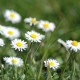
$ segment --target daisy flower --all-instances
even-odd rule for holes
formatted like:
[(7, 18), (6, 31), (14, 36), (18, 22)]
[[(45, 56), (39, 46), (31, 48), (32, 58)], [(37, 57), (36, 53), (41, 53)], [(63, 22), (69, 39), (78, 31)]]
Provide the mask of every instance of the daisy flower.
[(4, 16), (6, 20), (7, 21), (11, 21), (13, 23), (17, 23), (21, 21), (21, 16), (16, 12), (12, 10), (7, 10), (4, 12)]
[(32, 42), (41, 42), (41, 41), (44, 37), (44, 35), (41, 35), (41, 34), (34, 31), (29, 31), (26, 33), (25, 34), (26, 39), (27, 39)]
[(26, 42), (23, 41), (25, 40), (18, 39), (13, 39), (15, 40), (12, 40), (11, 44), (13, 49), (14, 48), (15, 50), (19, 49), (17, 50), (21, 51), (25, 50), (28, 46)]
[(6, 38), (13, 39), (18, 38), (20, 35), (20, 33), (18, 29), (13, 27), (9, 27), (5, 29), (4, 29), (3, 33)]
[(4, 40), (0, 38), (0, 46), (4, 46), (5, 45)]
[(15, 57), (4, 57), (3, 59), (7, 64), (12, 65), (19, 67), (23, 65), (23, 60), (21, 58)]
[(80, 50), (80, 43), (78, 41), (72, 40), (74, 41), (70, 40), (67, 40), (66, 42), (67, 48), (76, 52), (79, 50)]
[(46, 32), (50, 31), (54, 31), (55, 27), (55, 24), (50, 22), (41, 20), (38, 24), (37, 27), (41, 29)]
[(59, 63), (55, 60), (53, 59), (49, 59), (45, 61), (44, 62), (44, 66), (47, 67), (51, 68), (55, 70), (59, 67)]
[(29, 26), (35, 25), (39, 22), (35, 19), (37, 18), (33, 18), (29, 17), (30, 18), (25, 18), (24, 21), (25, 23), (29, 23), (31, 25)]

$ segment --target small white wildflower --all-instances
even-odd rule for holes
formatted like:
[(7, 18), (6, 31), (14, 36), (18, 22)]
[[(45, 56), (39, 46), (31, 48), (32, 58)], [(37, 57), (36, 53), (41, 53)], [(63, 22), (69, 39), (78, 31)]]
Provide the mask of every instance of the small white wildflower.
[(21, 51), (25, 50), (28, 46), (27, 42), (24, 42), (24, 40), (18, 39), (13, 39), (15, 40), (12, 40), (11, 44), (13, 49), (14, 48), (15, 50), (19, 49), (17, 50)]
[(26, 33), (25, 34), (26, 39), (27, 39), (32, 42), (41, 42), (41, 41), (44, 37), (44, 35), (41, 35), (41, 34), (34, 31), (29, 31)]
[(0, 46), (4, 46), (5, 44), (3, 39), (1, 37), (0, 39)]
[(55, 60), (53, 59), (49, 59), (45, 61), (44, 62), (44, 66), (47, 67), (51, 68), (55, 70), (59, 67), (59, 63)]
[(4, 16), (6, 19), (6, 21), (11, 21), (13, 23), (17, 23), (21, 21), (21, 17), (18, 13), (13, 10), (7, 10), (4, 12)]
[(74, 41), (70, 40), (67, 40), (66, 42), (67, 48), (76, 52), (79, 50), (80, 50), (80, 43), (78, 41), (72, 40)]
[(65, 42), (61, 39), (56, 40), (58, 41), (58, 43), (62, 44), (66, 49), (67, 47), (66, 42)]
[(25, 23), (29, 23), (31, 25), (29, 26), (35, 25), (39, 22), (35, 19), (37, 18), (33, 18), (29, 17), (30, 18), (25, 18), (24, 21)]
[(19, 67), (23, 65), (23, 60), (21, 58), (15, 57), (5, 57), (3, 58), (6, 63), (10, 65), (15, 65), (13, 66)]
[(13, 39), (18, 38), (20, 35), (20, 33), (18, 29), (10, 26), (8, 27), (5, 29), (4, 29), (3, 33), (6, 38)]
[(50, 31), (54, 31), (55, 27), (55, 24), (51, 22), (47, 21), (45, 21), (41, 20), (40, 22), (39, 20), (37, 27), (41, 29), (46, 32)]

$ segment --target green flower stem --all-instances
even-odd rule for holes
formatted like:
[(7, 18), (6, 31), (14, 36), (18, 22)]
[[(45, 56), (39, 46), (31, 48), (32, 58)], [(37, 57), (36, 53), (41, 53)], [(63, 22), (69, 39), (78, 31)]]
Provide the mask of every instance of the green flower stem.
[(52, 77), (52, 76), (49, 66), (47, 69), (48, 75), (47, 80), (53, 80)]
[(73, 53), (72, 56), (72, 63), (71, 61), (72, 65), (72, 74), (71, 79), (74, 80), (75, 80), (76, 70), (76, 59), (77, 53)]
[(48, 52), (45, 52), (41, 61), (40, 70), (39, 69), (38, 80), (39, 80), (41, 75), (43, 64), (45, 57), (47, 53)]
[(35, 51), (32, 51), (31, 58), (32, 62), (35, 63), (35, 54), (39, 48), (40, 47), (40, 43), (39, 45)]
[(15, 73), (14, 78), (16, 80), (18, 80), (18, 77), (17, 68), (14, 68), (14, 75)]
[(40, 70), (39, 69), (38, 80), (39, 80), (41, 75), (43, 64), (45, 58), (47, 54), (48, 50), (46, 47), (44, 50), (45, 51), (41, 61)]
[(1, 78), (2, 76), (1, 80), (4, 80), (3, 74), (3, 70), (2, 65), (0, 65), (1, 67)]
[(65, 66), (63, 70), (63, 71), (59, 77), (60, 78), (62, 79), (64, 75), (66, 68), (70, 58), (71, 54), (68, 50), (69, 49), (65, 48), (68, 53), (67, 53), (66, 57)]
[(26, 54), (25, 65), (30, 54), (32, 46), (33, 43), (31, 43), (29, 48), (28, 51), (27, 56)]
[(48, 51), (48, 46), (49, 48), (48, 40), (51, 38), (48, 38), (52, 35), (50, 34), (49, 36), (49, 33), (45, 33), (45, 35), (47, 38), (47, 40), (45, 40), (46, 42), (44, 49), (44, 54), (42, 58), (40, 68), (38, 76), (38, 79), (36, 80), (40, 80), (41, 73), (42, 71), (43, 63)]
[(75, 72), (76, 74), (75, 69), (76, 69), (75, 64), (75, 59), (74, 59), (73, 63), (72, 67), (73, 66), (72, 70), (73, 68), (72, 72), (73, 70), (72, 75), (72, 79), (70, 80), (75, 80)]
[(18, 80), (18, 74), (17, 67), (13, 66), (11, 67), (12, 69), (11, 68), (12, 74), (11, 73), (12, 76), (12, 80)]

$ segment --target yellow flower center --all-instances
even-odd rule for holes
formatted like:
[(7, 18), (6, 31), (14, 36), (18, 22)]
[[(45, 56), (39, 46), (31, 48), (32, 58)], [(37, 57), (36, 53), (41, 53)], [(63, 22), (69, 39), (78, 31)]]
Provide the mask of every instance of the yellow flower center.
[(49, 24), (47, 23), (45, 23), (43, 24), (44, 28), (48, 28), (49, 26)]
[(18, 61), (16, 59), (12, 59), (12, 63), (16, 63)]
[(18, 42), (15, 44), (19, 47), (23, 46), (22, 42)]
[(53, 62), (49, 62), (48, 65), (50, 66), (54, 66), (56, 64)]
[(33, 23), (37, 23), (36, 19), (34, 18), (32, 18), (31, 21)]
[(12, 12), (10, 15), (11, 18), (14, 18), (15, 16), (14, 12), (13, 14)]
[(10, 35), (13, 35), (15, 33), (12, 31), (8, 31), (9, 36)]
[(30, 37), (35, 38), (37, 38), (37, 35), (33, 33), (30, 35)]
[(78, 42), (76, 41), (72, 41), (71, 45), (72, 44), (74, 46), (78, 46)]

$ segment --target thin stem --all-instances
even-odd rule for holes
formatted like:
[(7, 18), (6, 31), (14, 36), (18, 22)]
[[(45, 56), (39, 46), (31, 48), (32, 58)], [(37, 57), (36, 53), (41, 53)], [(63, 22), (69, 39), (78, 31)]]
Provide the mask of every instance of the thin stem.
[(41, 64), (38, 76), (38, 80), (40, 79), (40, 76), (42, 71), (43, 63), (47, 53), (47, 50), (45, 50), (45, 52), (42, 58), (41, 63)]
[(29, 48), (28, 51), (27, 56), (26, 54), (25, 64), (26, 64), (28, 57), (31, 51), (32, 43), (31, 43)]
[(65, 71), (70, 58), (71, 53), (69, 52), (67, 48), (64, 48), (67, 50), (68, 54), (66, 57), (65, 66), (61, 75), (61, 79), (63, 76)]
[(75, 74), (75, 61), (74, 59), (73, 66), (73, 71), (72, 76), (72, 80), (74, 80)]
[(48, 79), (53, 80), (52, 77), (52, 75), (50, 71), (50, 70), (49, 66), (47, 69), (48, 75), (47, 80), (50, 80)]
[(66, 49), (68, 53), (68, 55), (66, 57), (66, 61), (67, 63), (69, 59), (71, 54), (67, 48)]
[(4, 76), (3, 71), (3, 64), (2, 64), (0, 59), (0, 63), (1, 75), (1, 80), (4, 80), (4, 77), (3, 74)]
[(17, 69), (18, 68), (14, 68), (15, 80), (18, 80)]
[[(45, 33), (45, 36), (48, 37), (47, 42), (45, 39), (46, 42), (44, 50), (44, 54), (42, 58), (40, 68), (38, 76), (38, 80), (39, 80), (41, 75), (43, 64), (45, 58), (47, 54), (49, 46), (48, 47), (49, 43), (48, 45), (48, 41), (50, 38), (48, 36), (49, 33)], [(51, 37), (51, 34), (50, 35)]]
[(33, 57), (31, 57), (33, 62), (35, 63), (35, 54), (39, 48), (40, 47), (40, 43), (39, 45), (35, 51), (34, 50), (31, 56)]

